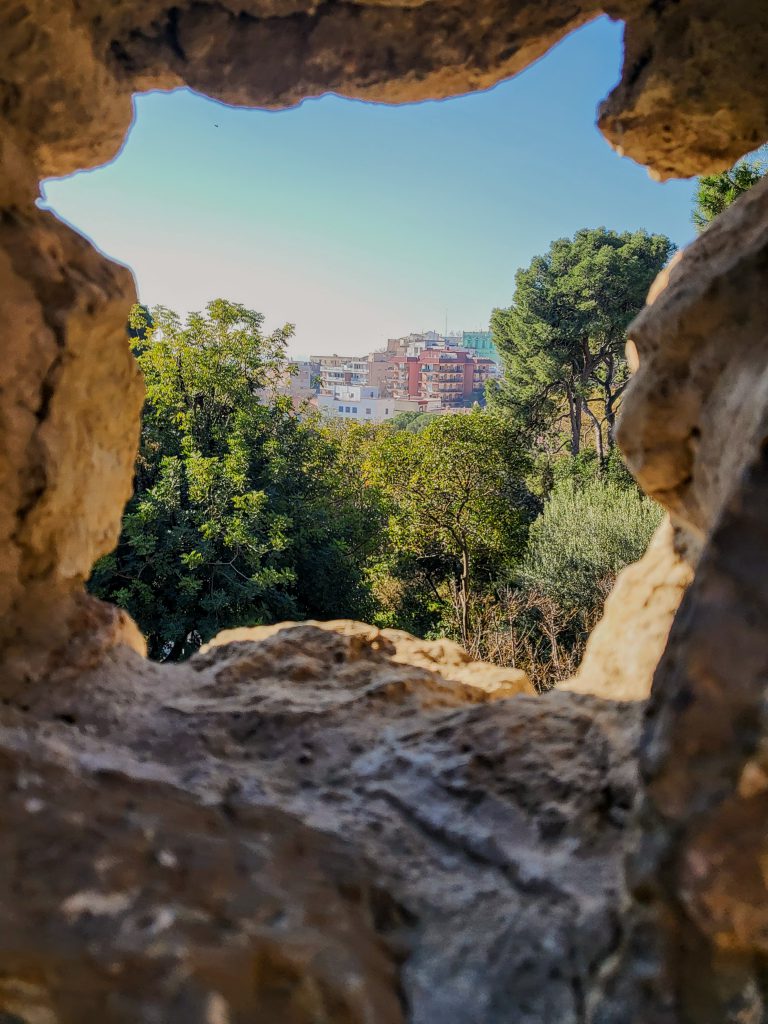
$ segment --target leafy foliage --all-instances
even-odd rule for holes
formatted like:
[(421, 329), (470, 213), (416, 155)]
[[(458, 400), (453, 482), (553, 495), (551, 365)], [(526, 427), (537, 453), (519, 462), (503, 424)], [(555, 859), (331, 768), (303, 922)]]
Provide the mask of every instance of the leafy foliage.
[(414, 411), (404, 411), (396, 414), (393, 418), (391, 422), (394, 429), (399, 430), (408, 429), (410, 425), (421, 416), (421, 413)]
[(662, 517), (662, 509), (649, 499), (640, 495), (636, 488), (595, 479), (580, 485), (567, 480), (554, 489), (538, 519), (531, 527), (528, 546), (521, 570), (521, 577), (525, 585), (550, 598), (564, 609), (590, 609), (601, 604), (620, 570), (641, 557)]
[(584, 417), (592, 422), (599, 458), (604, 459), (604, 449), (611, 446), (617, 405), (629, 379), (624, 353), (627, 326), (643, 305), (651, 283), (674, 249), (668, 238), (640, 231), (620, 234), (602, 228), (580, 230), (573, 238), (554, 241), (545, 255), (534, 258), (529, 267), (517, 271), (513, 304), (508, 308), (494, 310), (491, 323), (494, 341), (503, 357), (504, 375), (493, 396), (496, 403), (510, 409), (533, 443), (545, 438), (558, 443), (565, 419), (571, 454), (577, 455), (581, 448)]
[[(506, 370), (488, 408), (455, 414), (402, 413), (389, 423), (376, 425), (321, 419), (304, 407), (298, 415), (280, 389), (286, 377), (290, 325), (266, 334), (262, 314), (220, 299), (183, 321), (169, 309), (135, 307), (129, 334), (148, 387), (133, 499), (127, 508), (118, 548), (95, 567), (90, 590), (127, 608), (145, 632), (154, 658), (183, 658), (225, 626), (308, 617), (359, 617), (426, 636), (452, 636), (478, 657), (525, 668), (542, 689), (572, 672), (608, 589), (621, 568), (641, 554), (662, 513), (639, 494), (612, 445), (613, 422), (628, 376), (623, 354), (626, 328), (673, 248), (665, 236), (611, 232), (602, 227), (553, 242), (548, 252), (517, 273), (513, 306), (493, 312), (493, 330)], [(594, 447), (582, 442), (588, 423), (594, 428)]]
[(471, 629), (471, 603), (481, 580), (490, 578), (502, 562), (522, 550), (528, 523), (537, 507), (524, 482), (530, 463), (518, 431), (507, 417), (477, 409), (468, 414), (436, 416), (418, 433), (407, 430), (386, 432), (370, 450), (365, 465), (366, 478), (382, 493), (389, 515), (390, 574), (402, 579), (405, 571), (428, 584), (439, 608), (447, 599), (446, 585), (453, 588), (458, 609), (459, 634), (466, 643)]
[[(718, 215), (768, 173), (768, 158), (760, 158), (753, 160), (741, 160), (733, 167), (719, 174), (702, 176), (698, 180), (695, 202), (692, 219), (699, 232), (703, 231), (711, 222)], [(760, 151), (763, 155), (768, 152), (765, 147)]]
[(395, 429), (402, 430), (407, 430), (411, 432), (418, 432), (425, 429), (440, 413), (433, 412), (429, 413), (422, 413), (413, 411), (399, 413), (394, 417), (392, 422)]
[(542, 513), (531, 526), (526, 552), (507, 582), (501, 575), (482, 595), (473, 612), (474, 629), (468, 646), (475, 657), (524, 669), (540, 691), (575, 673), (585, 647), (587, 637), (600, 617), (604, 601), (621, 569), (641, 556), (662, 515), (661, 509), (640, 495), (635, 485), (618, 474), (609, 479), (606, 473), (596, 475), (595, 463), (561, 457), (562, 469)]
[(183, 324), (174, 312), (158, 306), (149, 317), (139, 306), (134, 310), (132, 343), (145, 378), (147, 390), (134, 494), (126, 512), (118, 548), (95, 566), (89, 589), (127, 608), (147, 635), (152, 656), (180, 658), (223, 627), (308, 615), (331, 616), (353, 609), (368, 610), (369, 592), (356, 554), (367, 547), (376, 512), (360, 501), (359, 487), (335, 466), (336, 448), (317, 430), (296, 418), (289, 401), (275, 390), (286, 366), (285, 347), (293, 329), (287, 326), (266, 336), (261, 315), (236, 304), (217, 299), (208, 305), (206, 314), (192, 313)]

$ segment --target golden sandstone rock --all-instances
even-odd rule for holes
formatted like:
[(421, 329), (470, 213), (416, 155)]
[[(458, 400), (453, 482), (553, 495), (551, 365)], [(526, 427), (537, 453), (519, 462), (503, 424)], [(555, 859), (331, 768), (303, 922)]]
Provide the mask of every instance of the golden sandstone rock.
[(587, 693), (615, 700), (645, 700), (649, 695), (655, 669), (664, 650), (675, 614), (693, 575), (693, 568), (676, 547), (675, 531), (666, 519), (658, 529), (643, 559), (622, 571), (606, 601), (603, 618), (593, 630), (576, 677), (560, 687), (571, 692)]
[[(401, 0), (189, 2), (168, 6), (157, 0), (26, 0), (0, 9), (0, 441), (0, 643), (0, 808), (0, 1018), (9, 1024), (322, 1022), (742, 1024), (767, 1020), (768, 727), (765, 720), (767, 642), (768, 181), (739, 201), (665, 272), (631, 333), (639, 367), (624, 404), (619, 441), (638, 480), (671, 514), (647, 556), (620, 580), (573, 688), (599, 690), (604, 698), (565, 691), (533, 698), (523, 677), (469, 663), (458, 650), (354, 624), (304, 624), (223, 638), (182, 668), (149, 664), (128, 618), (82, 595), (92, 561), (114, 544), (130, 486), (142, 391), (123, 328), (134, 294), (130, 275), (35, 205), (39, 178), (95, 165), (114, 156), (130, 123), (133, 91), (187, 85), (230, 103), (281, 107), (326, 91), (399, 102), (485, 88), (529, 65), (566, 34), (603, 11), (626, 22), (623, 78), (600, 110), (599, 125), (612, 144), (662, 178), (719, 170), (768, 138), (768, 8), (762, 0), (621, 0), (598, 7), (586, 0)], [(651, 674), (654, 688), (638, 748), (638, 731)]]

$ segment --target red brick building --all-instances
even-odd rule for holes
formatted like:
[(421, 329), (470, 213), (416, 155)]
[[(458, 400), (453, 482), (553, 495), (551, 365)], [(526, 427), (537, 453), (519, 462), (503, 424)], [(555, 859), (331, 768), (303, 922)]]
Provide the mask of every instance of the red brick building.
[(444, 407), (459, 407), (471, 399), (473, 393), (482, 392), (486, 382), (492, 375), (496, 366), (492, 359), (473, 357), (467, 350), (432, 348), (411, 356), (401, 356), (394, 359), (393, 394), (395, 398), (439, 399)]

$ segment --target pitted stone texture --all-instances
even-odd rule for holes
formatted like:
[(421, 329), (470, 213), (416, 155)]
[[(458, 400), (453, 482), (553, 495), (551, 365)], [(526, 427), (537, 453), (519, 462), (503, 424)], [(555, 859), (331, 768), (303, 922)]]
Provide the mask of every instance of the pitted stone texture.
[[(691, 247), (635, 329), (641, 369), (625, 403), (621, 437), (642, 483), (668, 507), (691, 564), (704, 553), (657, 675), (643, 761), (649, 792), (632, 882), (648, 916), (623, 936), (621, 867), (634, 785), (633, 732), (638, 710), (568, 694), (507, 698), (377, 654), (328, 671), (322, 708), (287, 668), (255, 674), (225, 645), (180, 670), (154, 666), (124, 652), (136, 639), (125, 620), (104, 618), (74, 595), (91, 561), (114, 540), (135, 449), (140, 391), (121, 331), (133, 293), (129, 278), (32, 206), (39, 177), (93, 165), (114, 155), (128, 126), (134, 89), (188, 85), (230, 102), (279, 107), (327, 91), (396, 103), (486, 87), (520, 70), (601, 10), (590, 0), (362, 3), (255, 2), (37, 0), (4, 6), (0, 15), (0, 262), (4, 348), (0, 598), (3, 603), (1, 929), (1, 1008), (31, 1024), (156, 1021), (244, 1024), (253, 1020), (467, 1022), (756, 1022), (765, 1018), (765, 723), (764, 520), (766, 187), (757, 189)], [(600, 116), (606, 136), (661, 177), (719, 170), (768, 137), (768, 94), (764, 88), (768, 7), (760, 0), (616, 1), (607, 12), (628, 22), (623, 79)], [(62, 674), (27, 665), (28, 689), (7, 688), (9, 655), (23, 660), (46, 650), (45, 664), (68, 662)], [(61, 635), (100, 620), (93, 642)]]
[[(125, 653), (76, 677), (49, 678), (5, 704), (0, 735), (0, 818), (5, 841), (0, 847), (0, 1009), (31, 1021), (40, 1006), (59, 1024), (148, 1022), (279, 1021), (291, 1024), (467, 1024), (579, 1024), (619, 935), (622, 865), (636, 783), (637, 705), (619, 706), (569, 694), (505, 697), (440, 677), (432, 668), (402, 663), (402, 650), (375, 632), (304, 625), (274, 631), (269, 637), (216, 645), (184, 666), (160, 666)], [(306, 671), (313, 660), (323, 663), (322, 686)]]
[(594, 694), (611, 700), (646, 700), (650, 693), (654, 672), (664, 650), (673, 620), (685, 592), (693, 577), (693, 567), (676, 545), (675, 532), (666, 519), (658, 529), (642, 559), (626, 568), (619, 576), (606, 602), (603, 617), (591, 634), (577, 676), (560, 688), (573, 692)]
[(669, 510), (675, 531), (664, 525), (643, 559), (623, 572), (606, 604), (604, 616), (591, 638), (577, 678), (565, 688), (617, 699), (643, 699), (649, 695), (655, 666), (663, 652), (673, 617), (723, 507), (740, 485), (742, 476), (761, 446), (768, 393), (768, 177), (719, 217), (696, 242), (675, 257), (653, 284), (646, 307), (630, 326), (629, 333), (638, 364), (624, 399), (616, 434), (628, 465), (644, 490)]
[(126, 334), (125, 311), (134, 294), (130, 272), (104, 260), (90, 245), (46, 212), (13, 208), (0, 217), (0, 323), (6, 337), (0, 375), (0, 638), (5, 660), (26, 659), (27, 653), (53, 646), (71, 611), (67, 596), (80, 589), (95, 560), (114, 546), (119, 532), (122, 507), (129, 496), (138, 437), (138, 416), (144, 392)]
[(628, 329), (638, 353), (639, 366), (626, 393), (618, 428), (618, 439), (629, 466), (642, 488), (668, 508), (675, 524), (685, 533), (693, 550), (700, 550), (761, 442), (762, 423), (768, 401), (768, 177), (727, 210), (659, 276), (652, 289), (648, 305)]
[(768, 467), (764, 445), (719, 519), (673, 626), (668, 648), (656, 672), (647, 725), (640, 745), (643, 784), (637, 846), (630, 859), (629, 882), (636, 900), (615, 976), (605, 987), (599, 1020), (608, 1024), (654, 1022), (661, 1024), (713, 1024), (764, 1021), (768, 1012), (768, 992), (765, 981), (768, 958), (768, 885), (765, 868), (768, 858), (768, 753), (765, 707), (767, 604), (764, 592), (768, 571), (768, 532), (764, 515), (768, 496)]
[[(374, 690), (387, 684), (387, 675), (371, 677), (362, 667), (378, 663), (408, 666), (417, 670), (416, 675), (426, 683), (427, 674), (435, 674), (435, 696), (437, 701), (461, 699), (468, 702), (523, 693), (534, 695), (536, 691), (526, 674), (519, 670), (473, 661), (461, 646), (449, 640), (426, 641), (416, 638), (404, 631), (378, 628), (352, 620), (339, 620), (324, 622), (311, 620), (304, 623), (284, 622), (269, 626), (247, 627), (223, 631), (201, 650), (199, 657), (222, 658), (217, 648), (238, 642), (235, 657), (239, 672), (247, 668), (262, 688), (266, 678), (273, 678), (279, 689), (282, 684), (279, 672), (289, 671), (292, 680), (303, 682), (310, 691), (308, 698), (314, 705), (321, 699), (320, 692), (324, 687), (326, 673), (338, 662), (347, 661), (352, 669), (347, 674), (351, 697), (358, 688), (371, 685)], [(254, 661), (248, 665), (241, 643), (253, 644)], [(282, 656), (283, 644), (290, 653), (289, 663)], [(338, 680), (334, 680), (333, 691), (339, 697)], [(294, 653), (300, 649), (306, 652), (296, 660)], [(354, 667), (360, 659), (360, 672)]]
[[(691, 1024), (764, 1020), (768, 1014), (765, 980), (768, 961), (768, 881), (768, 754), (766, 702), (768, 615), (768, 461), (768, 184), (765, 180), (725, 212), (658, 280), (649, 305), (629, 329), (639, 354), (639, 368), (626, 395), (618, 434), (631, 468), (644, 488), (666, 504), (691, 552), (702, 552), (654, 678), (648, 723), (641, 747), (641, 768), (645, 785), (638, 849), (632, 860), (632, 885), (641, 912), (627, 938), (619, 979), (636, 982), (635, 997), (621, 997), (620, 1008), (635, 1001), (635, 1020)], [(627, 1020), (621, 1010), (608, 1020)]]
[(600, 108), (599, 126), (609, 141), (621, 152), (651, 169), (653, 176), (661, 179), (716, 172), (735, 162), (735, 155), (752, 151), (768, 138), (768, 105), (764, 91), (753, 87), (768, 74), (768, 6), (761, 0), (739, 0), (725, 5), (718, 0), (696, 0), (695, 4), (669, 0), (655, 0), (633, 7), (627, 20), (623, 71), (620, 83)]

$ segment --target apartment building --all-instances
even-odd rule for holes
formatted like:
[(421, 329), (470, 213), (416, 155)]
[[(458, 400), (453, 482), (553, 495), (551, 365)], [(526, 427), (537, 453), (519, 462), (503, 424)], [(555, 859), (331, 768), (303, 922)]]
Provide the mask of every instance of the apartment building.
[(385, 348), (373, 351), (368, 356), (368, 386), (378, 387), (381, 397), (393, 397), (394, 369), (393, 360), (397, 357), (405, 354), (410, 341), (415, 335), (407, 338), (394, 338), (388, 340)]
[(392, 360), (396, 354), (387, 349), (371, 352), (368, 356), (368, 375), (367, 384), (378, 389), (381, 397), (391, 397)]
[[(341, 388), (368, 388), (377, 392), (366, 396), (376, 403), (383, 399), (418, 401), (442, 408), (460, 408), (483, 391), (487, 380), (497, 374), (496, 352), (489, 332), (466, 332), (444, 336), (432, 330), (389, 339), (385, 348), (374, 351), (364, 357), (333, 355), (311, 357), (311, 364), (317, 367), (316, 376), (319, 380), (319, 398), (337, 400)], [(399, 411), (389, 403), (372, 405), (370, 414), (360, 414), (361, 400), (358, 394), (358, 401), (336, 401), (338, 416), (362, 416), (362, 420), (387, 418)], [(347, 405), (359, 407), (357, 415), (346, 411)], [(330, 412), (334, 403), (323, 401), (322, 406)]]
[(495, 375), (496, 367), (492, 359), (473, 357), (466, 349), (454, 349), (426, 347), (416, 354), (394, 358), (394, 373), (393, 396), (398, 399), (421, 398), (440, 401), (442, 407), (449, 408), (462, 406), (471, 400), (472, 396), (482, 392), (488, 379)]
[(319, 394), (316, 400), (317, 409), (325, 415), (332, 418), (352, 419), (361, 422), (380, 422), (393, 417), (395, 413), (395, 404), (392, 398), (380, 396), (378, 389), (374, 387), (355, 385), (337, 385), (332, 394)]
[(368, 356), (339, 356), (335, 354), (331, 356), (316, 356), (311, 359), (319, 363), (320, 395), (332, 395), (335, 388), (342, 386), (369, 386), (369, 367)]
[(486, 358), (492, 360), (499, 366), (501, 362), (500, 354), (494, 343), (491, 331), (463, 331), (460, 342), (461, 346), (469, 350), (474, 357)]

